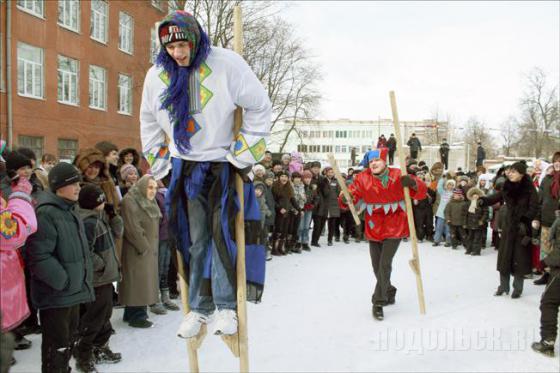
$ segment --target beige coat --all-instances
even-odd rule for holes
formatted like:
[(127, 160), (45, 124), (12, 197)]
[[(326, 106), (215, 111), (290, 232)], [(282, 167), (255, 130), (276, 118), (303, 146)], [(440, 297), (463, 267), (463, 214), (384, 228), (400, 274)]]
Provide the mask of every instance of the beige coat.
[(122, 280), (119, 286), (119, 300), (122, 305), (129, 306), (142, 306), (158, 303), (159, 293), (158, 260), (159, 230), (159, 219), (149, 217), (132, 195), (128, 194), (122, 199), (121, 212), (124, 222), (124, 236), (122, 252)]

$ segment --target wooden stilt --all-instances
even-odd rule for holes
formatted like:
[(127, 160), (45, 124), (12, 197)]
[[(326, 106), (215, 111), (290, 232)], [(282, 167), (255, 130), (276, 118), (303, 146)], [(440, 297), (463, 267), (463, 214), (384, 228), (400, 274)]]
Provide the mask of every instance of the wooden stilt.
[(361, 222), (359, 216), (356, 210), (349, 192), (346, 185), (346, 182), (342, 176), (338, 166), (337, 162), (332, 153), (329, 153), (327, 157), (333, 169), (336, 178), (341, 188), (343, 194), (347, 202), (350, 211), (355, 221), (356, 225), (360, 226)]

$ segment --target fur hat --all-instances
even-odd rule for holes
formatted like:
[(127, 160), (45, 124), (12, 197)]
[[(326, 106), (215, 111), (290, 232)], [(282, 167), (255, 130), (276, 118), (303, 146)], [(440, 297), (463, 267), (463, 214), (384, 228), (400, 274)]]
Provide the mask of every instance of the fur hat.
[(101, 167), (100, 168), (100, 175), (103, 175), (105, 170), (105, 161), (106, 163), (105, 157), (101, 151), (95, 148), (87, 148), (79, 151), (73, 163), (83, 174), (91, 164), (96, 163), (100, 163)]
[(522, 175), (526, 174), (527, 172), (527, 165), (525, 161), (520, 161), (513, 163), (510, 167), (510, 168), (515, 170)]
[(30, 159), (26, 156), (18, 151), (12, 151), (5, 154), (4, 153), (4, 157), (6, 165), (6, 170), (10, 172), (14, 172), (23, 167), (27, 166), (32, 167), (32, 163)]
[(89, 183), (84, 185), (80, 191), (78, 201), (81, 208), (93, 210), (94, 209), (106, 201), (105, 195), (102, 189), (95, 184)]
[(484, 191), (476, 187), (473, 187), (469, 189), (467, 193), (467, 199), (471, 201), (474, 195), (478, 195), (480, 197), (486, 196), (485, 195)]
[(451, 179), (446, 181), (445, 180), (444, 186), (447, 187), (449, 185), (451, 185), (454, 189), (456, 185), (456, 182), (453, 180)]

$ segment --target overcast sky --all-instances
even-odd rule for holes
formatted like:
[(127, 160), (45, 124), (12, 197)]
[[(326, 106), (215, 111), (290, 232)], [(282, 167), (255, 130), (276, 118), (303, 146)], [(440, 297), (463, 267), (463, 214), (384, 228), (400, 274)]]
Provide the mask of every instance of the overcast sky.
[(494, 129), (509, 116), (517, 113), (519, 100), (523, 90), (523, 76), (535, 66), (540, 66), (548, 73), (551, 81), (558, 85), (560, 73), (560, 9), (558, 1), (473, 2), (353, 2), (292, 2), (281, 14), (296, 27), (296, 34), (301, 37), (322, 68), (324, 79), (320, 86), (324, 98), (319, 117), (325, 119), (346, 118), (368, 120), (391, 117), (388, 91), (396, 91), (400, 120), (428, 119), (437, 107), (443, 115), (450, 114), (455, 123), (461, 124), (471, 116), (476, 116)]

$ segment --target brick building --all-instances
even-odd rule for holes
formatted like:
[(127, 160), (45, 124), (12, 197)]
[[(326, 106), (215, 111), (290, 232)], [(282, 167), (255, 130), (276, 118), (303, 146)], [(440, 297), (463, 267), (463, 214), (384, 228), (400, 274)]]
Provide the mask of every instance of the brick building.
[[(144, 77), (152, 62), (157, 45), (154, 24), (167, 14), (169, 2), (162, 0), (111, 1), (95, 0), (0, 0), (0, 138), (11, 140), (14, 146), (25, 146), (34, 149), (39, 157), (46, 152), (54, 154), (63, 159), (71, 159), (79, 148), (91, 146), (102, 140), (110, 140), (120, 147), (140, 147), (139, 130), (139, 111)], [(11, 116), (9, 104), (11, 95)]]

